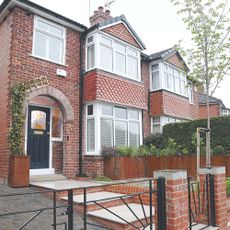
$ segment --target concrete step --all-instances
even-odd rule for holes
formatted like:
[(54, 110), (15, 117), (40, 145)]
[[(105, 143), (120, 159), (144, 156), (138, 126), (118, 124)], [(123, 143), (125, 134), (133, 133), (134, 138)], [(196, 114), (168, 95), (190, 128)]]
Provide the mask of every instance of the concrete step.
[[(107, 208), (115, 206), (123, 205), (125, 203), (119, 198), (123, 197), (126, 202), (129, 203), (133, 202), (133, 196), (129, 196), (125, 194), (116, 193), (112, 192), (102, 191), (98, 191), (100, 192), (95, 192), (87, 193), (87, 195), (86, 199), (88, 203), (87, 204), (87, 211), (93, 211), (101, 209), (102, 208), (98, 205), (94, 203), (96, 202), (99, 203), (105, 207)], [(75, 207), (76, 209), (82, 213), (83, 211), (83, 207), (84, 195), (82, 194), (78, 195), (74, 195), (73, 198), (74, 203), (79, 205), (76, 205)], [(68, 197), (66, 195), (65, 197), (61, 197), (62, 200), (67, 201), (68, 199)]]
[(30, 178), (30, 184), (37, 182), (51, 181), (66, 180), (66, 177), (64, 175), (60, 174), (54, 174), (50, 175), (31, 175)]
[[(137, 229), (135, 228), (143, 229), (143, 227), (141, 224), (125, 204), (113, 207), (107, 209), (110, 211), (103, 209), (95, 211), (92, 211), (87, 213), (90, 219), (91, 219), (104, 226), (108, 228), (115, 229)], [(140, 219), (146, 228), (148, 224), (146, 223), (145, 216), (142, 209), (141, 205), (136, 203), (129, 203), (129, 206), (133, 211), (137, 217)], [(150, 208), (148, 205), (144, 205), (143, 207), (145, 211), (148, 222), (149, 224), (150, 214)], [(112, 212), (120, 216), (123, 220), (111, 213)], [(136, 227), (133, 227), (129, 224), (127, 222), (134, 224), (133, 225)], [(153, 209), (153, 216), (154, 214), (154, 207)], [(126, 222), (124, 220), (128, 221)]]
[(209, 230), (219, 230), (219, 227), (216, 227), (208, 226), (204, 224), (198, 224), (194, 226), (193, 225), (192, 230), (202, 230), (200, 229)]

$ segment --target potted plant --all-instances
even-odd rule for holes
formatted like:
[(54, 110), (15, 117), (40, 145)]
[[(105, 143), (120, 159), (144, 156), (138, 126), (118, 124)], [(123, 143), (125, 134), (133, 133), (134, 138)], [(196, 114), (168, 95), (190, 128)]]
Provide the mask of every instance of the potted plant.
[(23, 83), (18, 83), (13, 85), (10, 91), (11, 95), (11, 103), (10, 107), (11, 111), (11, 125), (9, 133), (9, 141), (11, 156), (10, 154), (9, 173), (9, 185), (16, 188), (21, 187), (27, 187), (29, 184), (29, 178), (30, 160), (29, 156), (26, 156), (23, 145), (24, 143), (23, 139), (24, 135), (24, 131), (25, 117), (23, 112), (23, 108), (25, 99), (26, 91), (26, 85)]

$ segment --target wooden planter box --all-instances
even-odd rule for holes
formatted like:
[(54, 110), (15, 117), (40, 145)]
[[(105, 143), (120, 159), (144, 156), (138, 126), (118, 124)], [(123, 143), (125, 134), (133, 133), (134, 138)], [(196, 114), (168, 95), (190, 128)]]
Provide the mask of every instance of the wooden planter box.
[(141, 177), (145, 177), (145, 158), (143, 157), (105, 157), (104, 164), (104, 171), (105, 169), (104, 175), (114, 180), (125, 179), (136, 178)]
[(10, 157), (9, 174), (9, 186), (16, 188), (27, 187), (29, 186), (29, 179), (30, 161), (30, 157), (28, 156), (15, 155), (11, 155)]

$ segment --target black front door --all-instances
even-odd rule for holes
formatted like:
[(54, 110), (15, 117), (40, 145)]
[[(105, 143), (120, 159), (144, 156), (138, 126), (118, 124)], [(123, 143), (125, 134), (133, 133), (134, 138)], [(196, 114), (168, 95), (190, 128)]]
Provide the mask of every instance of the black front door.
[(28, 127), (27, 148), (27, 153), (30, 157), (30, 168), (33, 169), (40, 169), (49, 168), (49, 157), (50, 127), (50, 109), (41, 107), (33, 106), (29, 106), (28, 121)]

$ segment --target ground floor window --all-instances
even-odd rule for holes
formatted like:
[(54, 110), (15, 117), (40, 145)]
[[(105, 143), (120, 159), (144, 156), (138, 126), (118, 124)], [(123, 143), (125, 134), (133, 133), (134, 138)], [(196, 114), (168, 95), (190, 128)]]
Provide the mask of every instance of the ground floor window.
[(103, 147), (131, 147), (138, 148), (142, 141), (142, 126), (141, 128), (142, 121), (141, 110), (133, 109), (114, 105), (108, 104), (94, 103), (86, 106), (87, 121), (86, 122), (86, 139), (87, 153), (99, 153)]
[(171, 116), (155, 116), (157, 117), (152, 117), (151, 122), (152, 120), (152, 132), (153, 134), (160, 133), (162, 132), (163, 128), (163, 126), (170, 123), (183, 122), (187, 121), (186, 119), (173, 117)]

